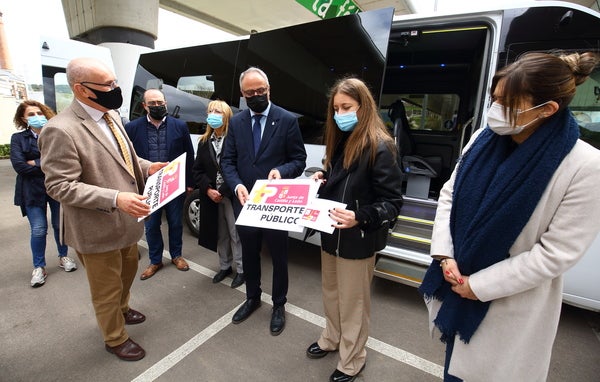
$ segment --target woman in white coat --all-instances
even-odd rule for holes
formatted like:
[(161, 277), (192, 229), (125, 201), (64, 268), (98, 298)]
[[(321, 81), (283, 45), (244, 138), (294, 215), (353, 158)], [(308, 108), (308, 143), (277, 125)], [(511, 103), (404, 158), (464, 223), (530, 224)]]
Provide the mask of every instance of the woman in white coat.
[(497, 72), (492, 82), (491, 90), (494, 101), (488, 112), (488, 127), (477, 132), (467, 146), (451, 177), (441, 191), (433, 232), (431, 254), (434, 259), (420, 289), (428, 304), (431, 331), (440, 331), (442, 341), (446, 343), (445, 381), (542, 381), (546, 379), (561, 309), (563, 274), (583, 255), (600, 230), (600, 199), (597, 195), (600, 184), (600, 152), (579, 139), (579, 128), (568, 107), (579, 84), (583, 83), (600, 61), (600, 57), (591, 53), (562, 55), (531, 53)]

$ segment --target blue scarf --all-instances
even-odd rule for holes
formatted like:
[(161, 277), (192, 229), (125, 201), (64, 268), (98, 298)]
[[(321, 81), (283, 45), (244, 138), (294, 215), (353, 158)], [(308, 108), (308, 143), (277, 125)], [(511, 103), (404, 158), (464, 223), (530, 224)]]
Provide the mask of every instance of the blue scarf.
[[(578, 126), (568, 108), (554, 115), (521, 144), (516, 147), (510, 136), (499, 136), (488, 128), (484, 130), (458, 164), (449, 223), (454, 249), (454, 256), (461, 274), (470, 275), (505, 259), (509, 256), (509, 250), (531, 216), (556, 169), (575, 144), (579, 136)], [(463, 342), (468, 343), (488, 311), (490, 303), (465, 299), (452, 291), (449, 283), (445, 282), (439, 262), (435, 259), (430, 266), (419, 289), (425, 298), (435, 298), (443, 302), (434, 322), (441, 332), (441, 342), (452, 340), (457, 333)]]

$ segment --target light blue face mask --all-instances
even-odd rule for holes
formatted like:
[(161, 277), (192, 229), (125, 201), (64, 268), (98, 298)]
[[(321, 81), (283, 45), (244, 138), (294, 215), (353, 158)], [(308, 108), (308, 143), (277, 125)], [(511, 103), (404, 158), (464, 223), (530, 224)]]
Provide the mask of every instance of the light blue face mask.
[(358, 122), (358, 117), (357, 119), (356, 111), (352, 111), (342, 114), (335, 113), (334, 118), (337, 125), (340, 130), (345, 132), (352, 131)]
[(40, 129), (47, 123), (47, 120), (45, 116), (35, 115), (27, 118), (27, 122), (29, 127)]
[(223, 124), (223, 116), (218, 114), (210, 113), (207, 117), (207, 123), (211, 128), (215, 129), (220, 128)]

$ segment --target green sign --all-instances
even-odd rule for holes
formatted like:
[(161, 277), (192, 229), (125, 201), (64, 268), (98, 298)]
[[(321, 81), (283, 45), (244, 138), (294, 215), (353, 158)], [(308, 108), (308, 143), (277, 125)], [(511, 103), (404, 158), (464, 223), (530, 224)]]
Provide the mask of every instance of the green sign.
[(331, 18), (353, 14), (360, 12), (361, 10), (355, 2), (351, 0), (296, 0), (296, 2), (300, 4), (322, 19), (326, 19)]

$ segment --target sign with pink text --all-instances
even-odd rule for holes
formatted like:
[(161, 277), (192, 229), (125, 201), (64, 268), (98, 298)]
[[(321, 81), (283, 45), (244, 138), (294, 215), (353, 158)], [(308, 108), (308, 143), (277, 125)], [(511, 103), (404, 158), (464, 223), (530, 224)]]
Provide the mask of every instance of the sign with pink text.
[(320, 184), (311, 179), (278, 179), (276, 180), (257, 180), (254, 185), (249, 195), (249, 199), (244, 205), (236, 222), (237, 225), (249, 226), (296, 232), (303, 232), (303, 226), (297, 224), (305, 212), (306, 207), (311, 200), (315, 198)]
[[(186, 189), (185, 184), (186, 154), (184, 153), (149, 177), (146, 182), (143, 196), (147, 196), (146, 202), (150, 207), (152, 213), (183, 193)], [(141, 218), (138, 221), (145, 219)]]

